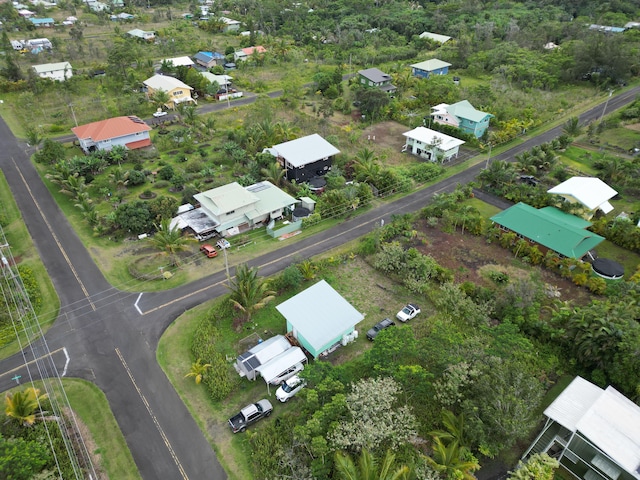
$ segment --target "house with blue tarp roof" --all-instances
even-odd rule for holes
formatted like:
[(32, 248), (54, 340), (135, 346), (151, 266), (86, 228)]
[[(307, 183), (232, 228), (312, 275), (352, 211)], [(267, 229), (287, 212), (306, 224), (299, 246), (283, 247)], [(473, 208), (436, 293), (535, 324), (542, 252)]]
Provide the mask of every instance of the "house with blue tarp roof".
[(196, 53), (193, 58), (196, 63), (206, 68), (211, 68), (217, 65), (223, 65), (225, 62), (225, 58), (223, 54), (216, 52), (205, 51), (201, 51)]

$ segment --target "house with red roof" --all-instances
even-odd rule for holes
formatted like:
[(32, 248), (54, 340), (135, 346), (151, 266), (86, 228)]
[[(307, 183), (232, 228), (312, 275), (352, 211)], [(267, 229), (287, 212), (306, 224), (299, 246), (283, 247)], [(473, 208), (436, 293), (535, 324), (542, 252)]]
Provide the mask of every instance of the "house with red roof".
[(117, 145), (123, 146), (131, 150), (146, 147), (151, 145), (151, 141), (149, 132), (152, 128), (142, 120), (136, 116), (121, 116), (79, 126), (71, 129), (78, 139), (80, 146), (85, 153), (90, 153), (97, 150), (110, 150)]
[(253, 46), (244, 48), (235, 52), (234, 55), (234, 61), (243, 61), (247, 60), (249, 56), (253, 55), (255, 53), (261, 54), (267, 51), (265, 47), (260, 45), (258, 46)]

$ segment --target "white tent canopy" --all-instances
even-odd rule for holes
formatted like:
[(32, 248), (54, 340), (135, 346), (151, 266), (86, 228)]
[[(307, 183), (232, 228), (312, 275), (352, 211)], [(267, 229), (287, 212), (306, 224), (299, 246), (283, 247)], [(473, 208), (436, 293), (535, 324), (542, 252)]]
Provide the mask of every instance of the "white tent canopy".
[(258, 366), (256, 369), (261, 375), (267, 384), (286, 370), (298, 363), (305, 362), (307, 359), (304, 353), (300, 347), (292, 347), (273, 358), (265, 364)]

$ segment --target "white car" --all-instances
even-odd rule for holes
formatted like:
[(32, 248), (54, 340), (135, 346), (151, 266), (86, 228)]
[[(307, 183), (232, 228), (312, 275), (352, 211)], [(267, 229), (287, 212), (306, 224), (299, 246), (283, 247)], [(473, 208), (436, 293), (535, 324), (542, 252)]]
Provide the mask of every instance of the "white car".
[(401, 321), (405, 322), (412, 319), (416, 316), (421, 312), (420, 308), (414, 304), (407, 304), (402, 310), (397, 313), (396, 318)]
[(297, 394), (300, 390), (306, 386), (306, 381), (302, 379), (297, 375), (294, 376), (283, 382), (276, 392), (276, 398), (281, 402), (287, 402), (291, 398)]
[(159, 110), (155, 112), (154, 111), (153, 116), (157, 118), (162, 117), (167, 115), (167, 112), (165, 111)]
[(217, 241), (216, 246), (220, 249), (226, 249), (230, 247), (232, 245), (225, 239), (221, 239)]

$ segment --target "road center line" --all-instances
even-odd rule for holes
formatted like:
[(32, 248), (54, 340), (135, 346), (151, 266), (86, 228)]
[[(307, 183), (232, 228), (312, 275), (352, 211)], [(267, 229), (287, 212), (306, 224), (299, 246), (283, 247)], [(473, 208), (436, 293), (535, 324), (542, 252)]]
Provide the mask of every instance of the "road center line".
[(166, 435), (159, 423), (146, 398), (138, 386), (130, 370), (118, 347), (114, 349), (119, 358), (137, 392), (162, 438), (181, 475), (184, 480), (188, 480), (188, 477), (181, 464)]
[[(66, 352), (66, 348), (63, 347), (58, 349), (47, 354), (25, 363), (20, 366), (4, 372), (0, 373), (0, 378), (6, 375), (10, 375), (11, 374), (19, 371), (27, 366), (43, 359), (47, 357), (53, 357), (54, 354), (62, 351), (66, 354), (67, 361), (65, 365), (65, 372), (66, 370), (66, 366), (69, 360), (68, 354)], [(63, 375), (64, 377), (64, 372)]]
[(12, 157), (12, 161), (26, 188), (40, 215), (51, 234), (55, 242), (76, 279), (93, 310), (96, 311), (96, 307), (91, 300), (90, 296), (82, 281), (80, 279), (78, 274), (70, 260), (70, 259), (48, 221), (43, 212), (31, 189), (14, 159)]

